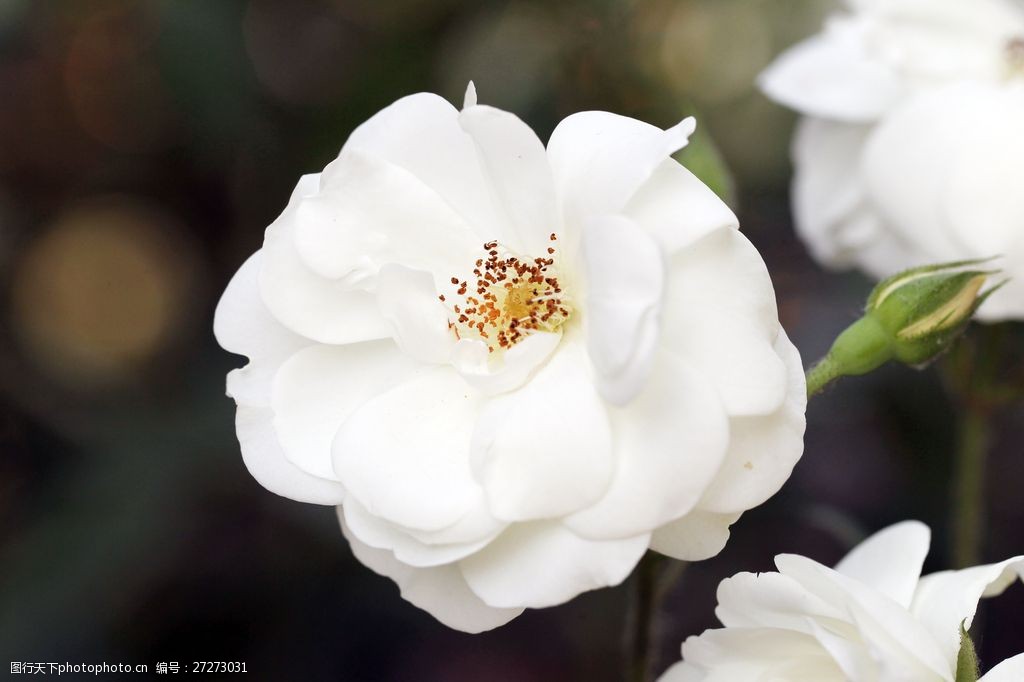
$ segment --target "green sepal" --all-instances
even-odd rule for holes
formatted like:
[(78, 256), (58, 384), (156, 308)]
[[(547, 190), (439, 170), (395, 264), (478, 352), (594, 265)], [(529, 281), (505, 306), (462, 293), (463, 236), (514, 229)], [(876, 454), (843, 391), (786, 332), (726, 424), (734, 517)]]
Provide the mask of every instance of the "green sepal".
[[(866, 310), (877, 308), (881, 300), (894, 290), (897, 283), (911, 280), (940, 272), (947, 273), (990, 262), (1000, 256), (991, 256), (991, 257), (967, 260), (931, 264), (908, 269), (895, 274), (879, 282), (872, 291), (865, 306)], [(992, 273), (997, 271), (988, 271)]]
[(971, 638), (965, 627), (966, 618), (960, 625), (960, 647), (957, 659), (955, 682), (977, 682), (980, 674), (980, 670), (979, 663), (975, 647)]

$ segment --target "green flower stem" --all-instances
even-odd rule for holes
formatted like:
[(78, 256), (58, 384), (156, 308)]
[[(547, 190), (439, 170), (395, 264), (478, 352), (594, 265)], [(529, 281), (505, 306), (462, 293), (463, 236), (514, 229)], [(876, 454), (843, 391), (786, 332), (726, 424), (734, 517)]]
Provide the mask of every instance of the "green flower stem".
[(985, 472), (991, 438), (991, 411), (983, 404), (967, 402), (961, 409), (956, 453), (954, 462), (952, 540), (953, 562), (955, 568), (964, 568), (981, 564), (981, 547), (985, 516), (984, 505)]
[(812, 397), (824, 390), (824, 388), (841, 375), (838, 367), (831, 357), (831, 355), (827, 355), (807, 371), (806, 378), (807, 394), (808, 398)]
[(950, 539), (952, 562), (956, 569), (980, 564), (986, 525), (985, 502), (985, 475), (988, 462), (988, 454), (993, 438), (993, 417), (1000, 408), (1021, 398), (1019, 378), (1014, 378), (1015, 352), (1008, 352), (1020, 346), (1009, 337), (1011, 326), (1006, 323), (978, 326), (961, 340), (942, 361), (943, 376), (957, 411), (958, 431), (952, 469)]
[(633, 577), (630, 611), (627, 621), (626, 639), (627, 655), (625, 677), (629, 682), (650, 682), (653, 678), (652, 669), (659, 649), (656, 624), (661, 602), (686, 569), (687, 563), (670, 559), (654, 552), (648, 552), (641, 560)]
[(660, 557), (649, 551), (640, 561), (633, 580), (632, 599), (628, 621), (629, 626), (627, 648), (629, 653), (627, 662), (626, 679), (632, 682), (649, 682), (650, 678), (653, 620), (656, 611), (655, 596), (658, 568)]

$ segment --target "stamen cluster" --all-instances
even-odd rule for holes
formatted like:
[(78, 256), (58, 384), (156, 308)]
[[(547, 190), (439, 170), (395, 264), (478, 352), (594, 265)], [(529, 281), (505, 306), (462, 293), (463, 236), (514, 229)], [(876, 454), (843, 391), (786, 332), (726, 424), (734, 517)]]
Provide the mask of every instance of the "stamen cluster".
[[(451, 277), (451, 284), (457, 286), (456, 294), (463, 300), (451, 306), (452, 316), (448, 324), (458, 338), (478, 338), (486, 343), (490, 352), (511, 347), (534, 331), (555, 331), (569, 318), (572, 309), (558, 279), (554, 265), (556, 234), (551, 232), (547, 256), (524, 260), (504, 250), (496, 240), (483, 244), (488, 257), (478, 259), (473, 270), (475, 281)], [(447, 303), (446, 296), (439, 295), (440, 300)]]

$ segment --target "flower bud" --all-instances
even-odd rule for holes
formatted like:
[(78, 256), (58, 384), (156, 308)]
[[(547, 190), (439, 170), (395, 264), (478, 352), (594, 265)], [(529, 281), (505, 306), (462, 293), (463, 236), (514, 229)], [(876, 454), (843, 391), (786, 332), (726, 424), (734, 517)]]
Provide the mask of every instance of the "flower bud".
[(864, 315), (838, 336), (827, 356), (812, 372), (817, 371), (818, 377), (809, 377), (809, 391), (815, 392), (836, 377), (865, 374), (892, 359), (917, 367), (923, 366), (947, 349), (964, 329), (978, 307), (1002, 282), (982, 293), (982, 289), (989, 277), (999, 271), (974, 269), (988, 259), (925, 266), (907, 270), (880, 282), (869, 296)]

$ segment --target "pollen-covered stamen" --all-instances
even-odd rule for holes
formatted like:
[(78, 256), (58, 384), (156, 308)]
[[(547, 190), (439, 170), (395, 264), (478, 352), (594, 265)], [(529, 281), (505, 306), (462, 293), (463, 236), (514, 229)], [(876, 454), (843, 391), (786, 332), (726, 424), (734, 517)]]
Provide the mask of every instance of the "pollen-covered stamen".
[(552, 232), (546, 257), (523, 259), (510, 253), (495, 241), (482, 245), (487, 256), (476, 261), (472, 279), (462, 280), (453, 276), (450, 283), (457, 288), (458, 303), (450, 301), (443, 295), (438, 297), (451, 311), (449, 326), (458, 338), (476, 338), (482, 340), (491, 352), (509, 348), (535, 331), (553, 332), (560, 328), (571, 315), (571, 304), (559, 281), (555, 261), (557, 235)]

